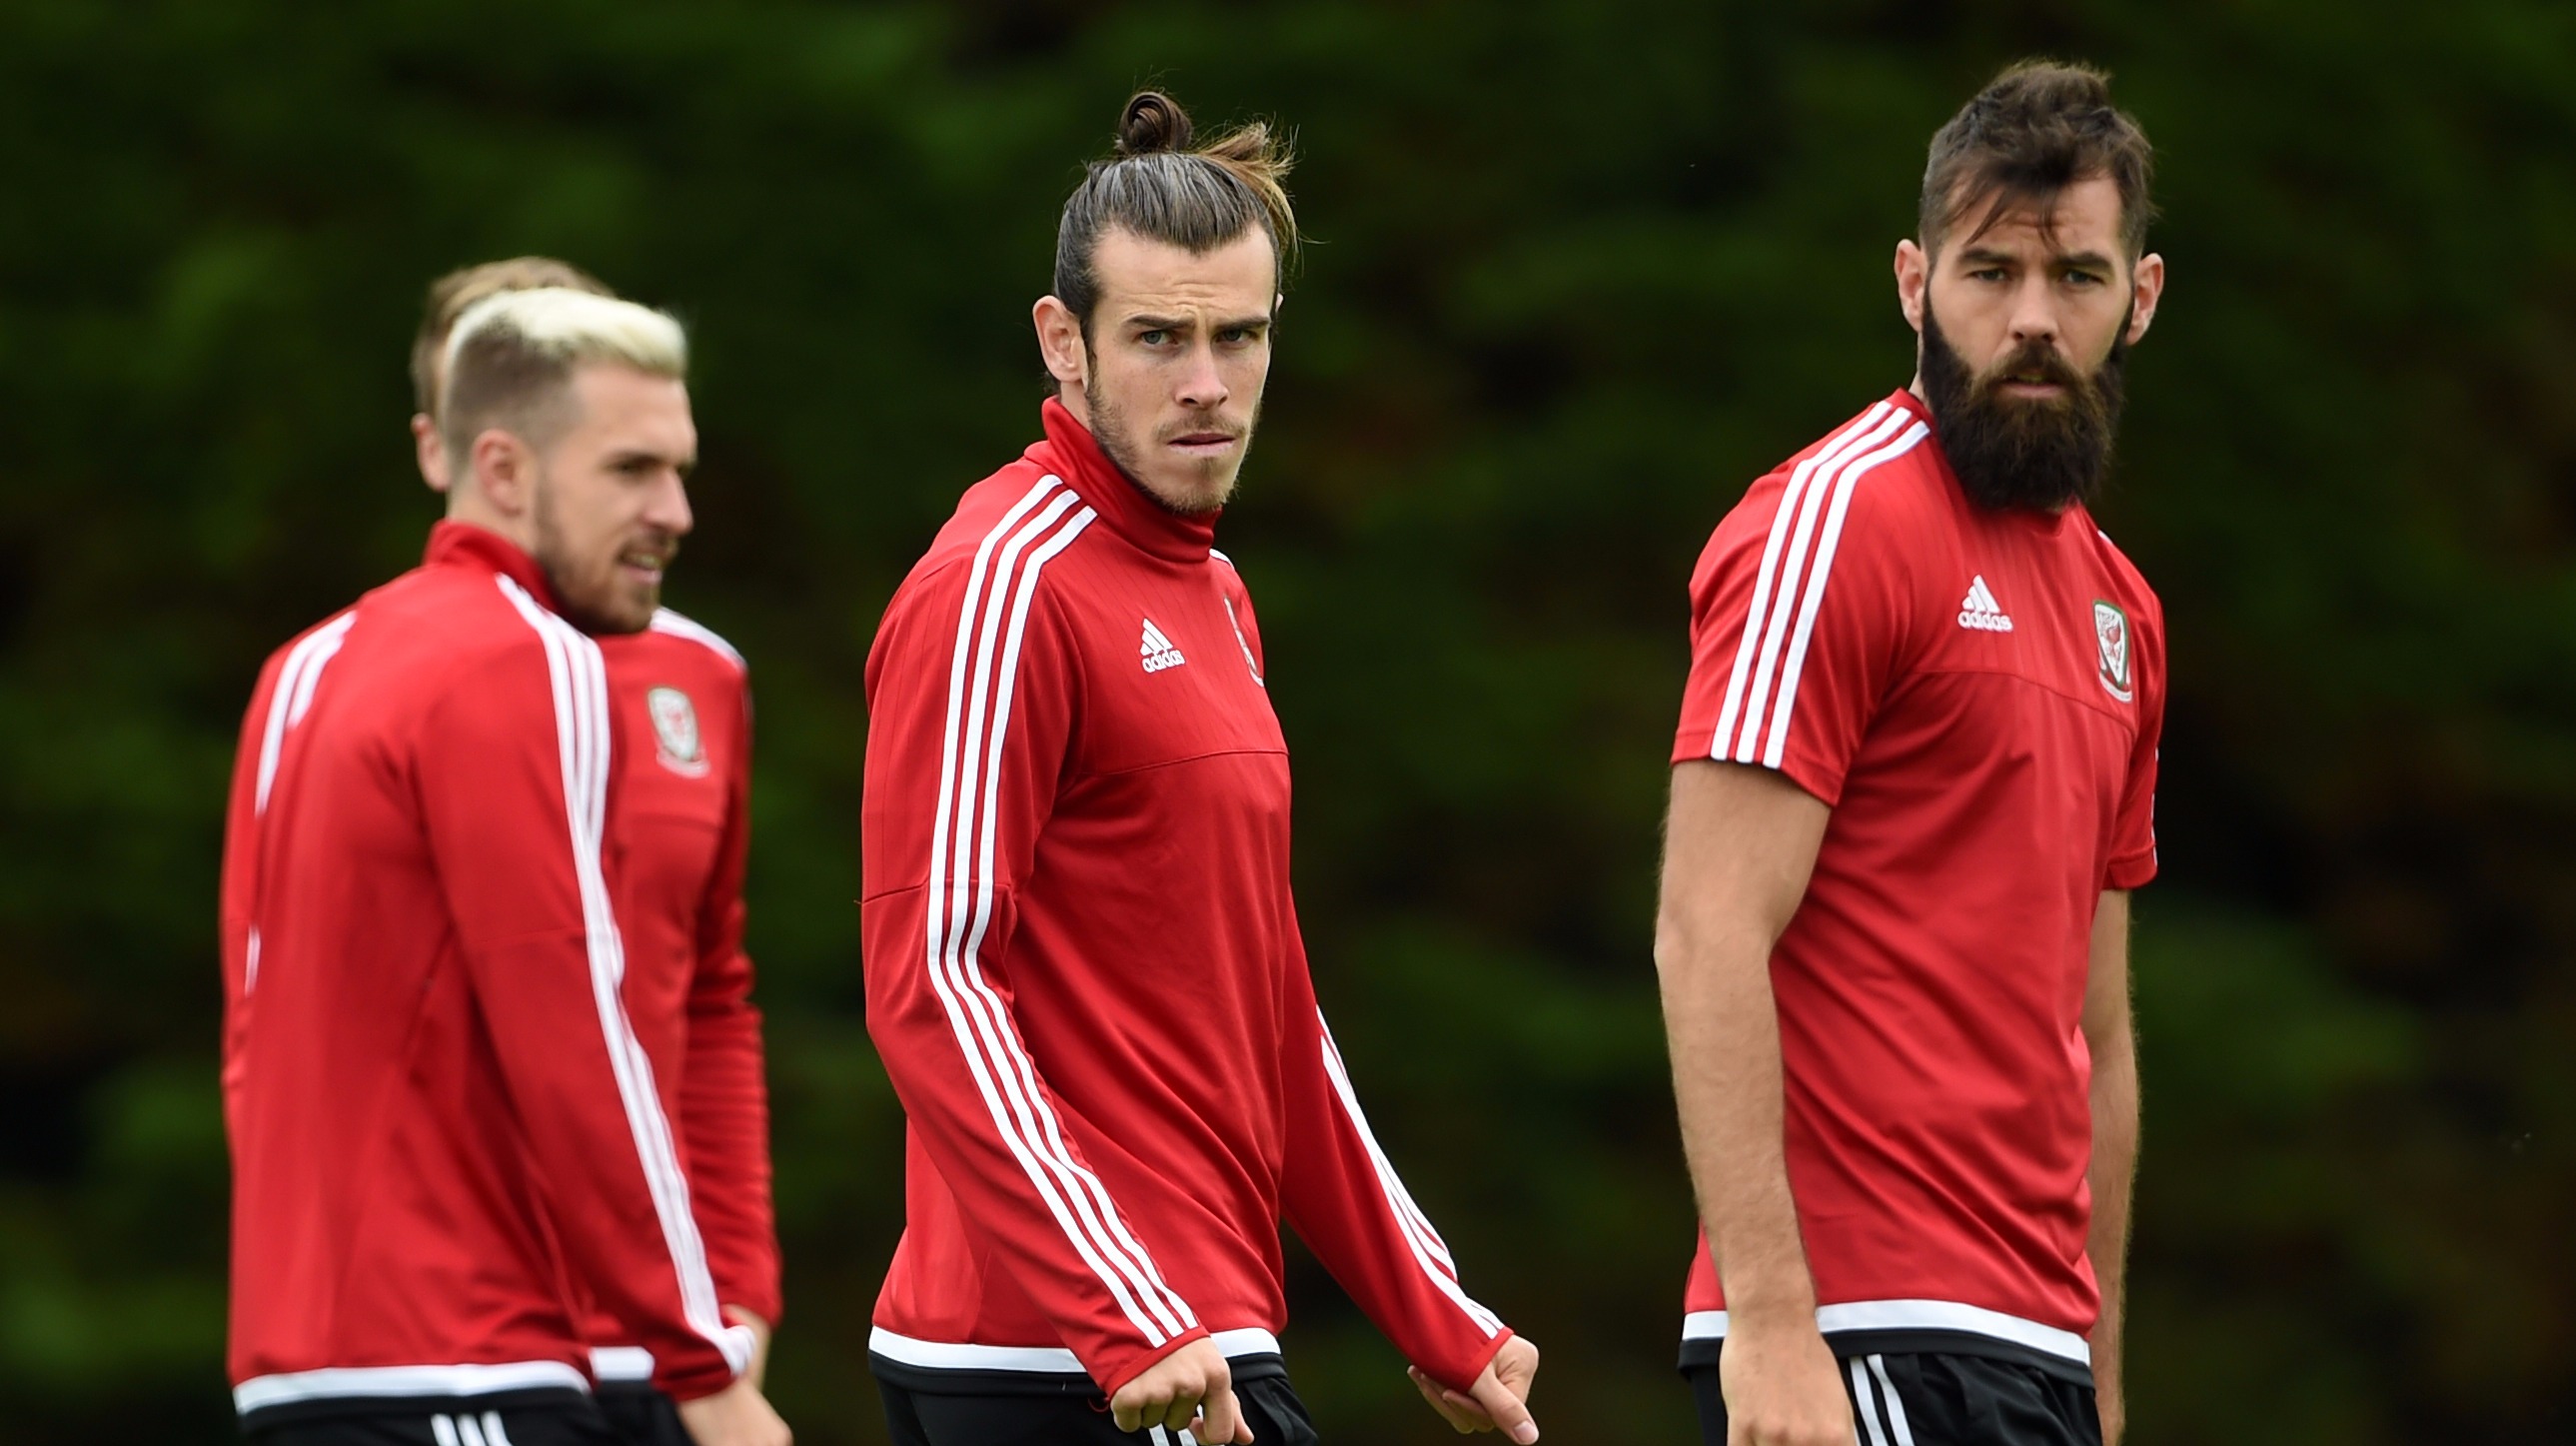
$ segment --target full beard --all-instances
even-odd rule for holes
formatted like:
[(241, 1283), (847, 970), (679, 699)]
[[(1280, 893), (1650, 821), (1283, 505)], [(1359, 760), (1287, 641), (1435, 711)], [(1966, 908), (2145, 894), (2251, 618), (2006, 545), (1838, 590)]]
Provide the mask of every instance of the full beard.
[[(1173, 497), (1146, 482), (1142, 450), (1129, 434), (1124, 413), (1102, 393), (1095, 392), (1086, 399), (1094, 437), (1104, 454), (1137, 489), (1165, 510), (1181, 517), (1200, 518), (1216, 513), (1228, 504), (1238, 484), (1241, 459), (1247, 451), (1253, 425), (1247, 424), (1230, 466), (1219, 475), (1214, 470), (1220, 463), (1204, 463), (1201, 484), (1184, 497)], [(1211, 415), (1206, 421), (1186, 421), (1168, 429), (1174, 437), (1190, 431), (1226, 428)]]
[[(2093, 503), (2107, 481), (2124, 397), (2127, 318), (2105, 360), (2089, 376), (2079, 373), (2048, 343), (2033, 340), (1983, 373), (1973, 373), (1942, 332), (1926, 298), (1921, 374), (1941, 447), (1969, 499), (1988, 510), (2016, 508), (2053, 513), (2072, 503)], [(2044, 380), (2064, 388), (2062, 396), (2046, 401), (2017, 400), (1998, 391), (2006, 376)]]

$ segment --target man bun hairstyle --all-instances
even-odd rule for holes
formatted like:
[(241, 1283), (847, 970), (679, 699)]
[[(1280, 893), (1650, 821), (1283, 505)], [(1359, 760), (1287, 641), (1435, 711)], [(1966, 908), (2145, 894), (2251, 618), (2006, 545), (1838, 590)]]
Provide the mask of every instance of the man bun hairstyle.
[(415, 395), (415, 412), (436, 416), (439, 368), (450, 336), (465, 310), (496, 293), (557, 287), (613, 298), (614, 290), (578, 267), (555, 258), (530, 255), (466, 266), (438, 277), (428, 288), (420, 327), (411, 350), (409, 369)]
[(1937, 253), (1949, 233), (1976, 211), (1978, 216), (1965, 238), (1973, 241), (2017, 205), (2036, 206), (2043, 231), (2053, 226), (2055, 206), (2066, 190), (2081, 181), (2104, 175), (2115, 183), (2121, 207), (2121, 240), (2132, 261), (2143, 253), (2146, 231), (2155, 211), (2149, 193), (2153, 164), (2152, 147), (2136, 119), (2112, 105), (2108, 73), (2087, 65), (2027, 59), (2006, 68), (1933, 136), (1920, 202), (1919, 235), (1925, 250)]
[(511, 431), (542, 450), (570, 419), (570, 389), (575, 371), (584, 364), (620, 365), (658, 377), (685, 379), (687, 363), (687, 336), (674, 317), (635, 303), (565, 286), (497, 292), (465, 309), (447, 339), (437, 417), (451, 468), (462, 478), (476, 436), (493, 427)]
[(1081, 320), (1087, 338), (1098, 293), (1095, 259), (1100, 237), (1113, 227), (1201, 255), (1230, 243), (1258, 226), (1271, 241), (1279, 290), (1302, 240), (1283, 181), (1294, 163), (1290, 141), (1258, 119), (1196, 145), (1194, 125), (1178, 102), (1159, 91), (1134, 94), (1122, 111), (1111, 157), (1092, 162), (1062, 212), (1054, 265), (1053, 294)]

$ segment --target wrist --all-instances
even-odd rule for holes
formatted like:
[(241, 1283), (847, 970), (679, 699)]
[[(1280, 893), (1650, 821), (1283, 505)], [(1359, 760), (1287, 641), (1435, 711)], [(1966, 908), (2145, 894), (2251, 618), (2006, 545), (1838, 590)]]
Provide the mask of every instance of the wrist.
[(1811, 1283), (1803, 1280), (1767, 1282), (1761, 1285), (1726, 1283), (1726, 1302), (1729, 1334), (1773, 1335), (1784, 1331), (1815, 1331), (1817, 1327), (1815, 1295)]

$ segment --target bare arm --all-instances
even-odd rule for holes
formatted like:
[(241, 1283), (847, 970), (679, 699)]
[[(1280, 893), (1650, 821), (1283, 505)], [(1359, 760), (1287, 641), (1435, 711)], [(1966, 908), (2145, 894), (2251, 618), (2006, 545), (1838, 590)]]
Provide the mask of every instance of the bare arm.
[(2125, 1423), (2125, 1399), (2121, 1365), (2125, 1272), (2133, 1183), (2139, 1139), (2139, 1087), (2131, 1012), (2129, 950), (2130, 910), (2128, 892), (2113, 890), (2102, 895), (2091, 939), (2088, 983), (2082, 1025), (2092, 1060), (2091, 1104), (2093, 1143), (2089, 1177), (2093, 1214), (2087, 1248), (2100, 1286), (2101, 1315), (2092, 1337), (2092, 1358), (2104, 1446), (2118, 1446)]
[(1849, 1446), (1854, 1426), (1835, 1363), (1815, 1324), (1815, 1289), (1805, 1256), (1784, 1158), (1782, 1073), (1778, 1018), (1770, 980), (1771, 952), (1802, 901), (1830, 814), (1828, 806), (1775, 772), (1731, 763), (1693, 762), (1675, 766), (1655, 948), (1686, 1156), (1726, 1298), (1729, 1324), (1720, 1366), (1733, 1443), (1743, 1446)]

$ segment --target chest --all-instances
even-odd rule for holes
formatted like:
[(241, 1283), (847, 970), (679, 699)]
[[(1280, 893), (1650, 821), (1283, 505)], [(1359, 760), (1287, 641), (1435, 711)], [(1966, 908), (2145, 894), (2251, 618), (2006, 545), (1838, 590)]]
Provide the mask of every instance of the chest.
[(1909, 673), (1987, 679), (2006, 691), (2034, 690), (2094, 716), (2095, 725), (2132, 738), (2138, 729), (2142, 649), (2133, 624), (2136, 605), (2117, 576), (2086, 549), (2008, 527), (1963, 531), (1918, 577)]
[(1201, 567), (1140, 572), (1071, 603), (1068, 620), (1078, 641), (1083, 666), (1074, 764), (1079, 771), (1094, 774), (1121, 773), (1225, 754), (1286, 752), (1249, 629), (1243, 625), (1248, 604), (1220, 564)]

